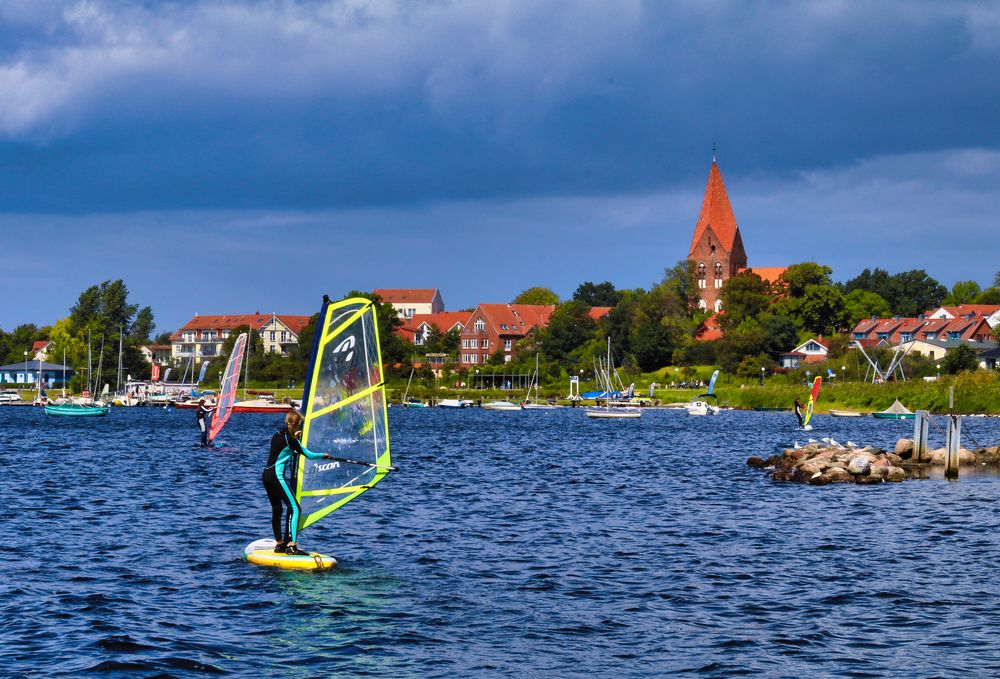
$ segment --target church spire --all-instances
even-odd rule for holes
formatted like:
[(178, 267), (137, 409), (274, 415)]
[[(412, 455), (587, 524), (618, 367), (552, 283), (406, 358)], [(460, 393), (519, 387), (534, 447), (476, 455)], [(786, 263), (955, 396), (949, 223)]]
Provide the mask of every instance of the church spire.
[(721, 173), (715, 158), (715, 147), (713, 143), (713, 161), (711, 166), (701, 209), (696, 225), (691, 247), (692, 254), (706, 232), (710, 228), (718, 240), (718, 245), (728, 252), (732, 251), (738, 238), (738, 228)]

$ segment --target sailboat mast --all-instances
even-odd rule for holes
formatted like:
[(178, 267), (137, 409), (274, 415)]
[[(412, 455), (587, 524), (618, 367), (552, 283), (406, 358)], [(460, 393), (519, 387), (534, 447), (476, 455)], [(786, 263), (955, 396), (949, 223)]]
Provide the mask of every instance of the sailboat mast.
[(122, 362), (123, 340), (123, 329), (120, 325), (120, 335), (118, 359), (116, 382), (116, 393), (120, 393), (121, 384)]
[(93, 381), (92, 366), (91, 339), (91, 332), (88, 328), (88, 358), (87, 381), (87, 390), (90, 391), (90, 383)]
[(64, 399), (66, 395), (66, 351), (64, 346), (63, 353), (63, 365), (62, 374), (63, 378), (62, 383), (62, 395)]

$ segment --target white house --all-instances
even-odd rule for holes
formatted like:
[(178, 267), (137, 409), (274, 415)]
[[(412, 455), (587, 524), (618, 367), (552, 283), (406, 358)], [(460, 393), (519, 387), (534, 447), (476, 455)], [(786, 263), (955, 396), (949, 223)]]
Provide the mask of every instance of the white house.
[(444, 311), (444, 305), (439, 290), (435, 289), (376, 289), (372, 292), (381, 298), (383, 302), (390, 303), (398, 313), (401, 318), (409, 320), (416, 315), (426, 315), (439, 313)]

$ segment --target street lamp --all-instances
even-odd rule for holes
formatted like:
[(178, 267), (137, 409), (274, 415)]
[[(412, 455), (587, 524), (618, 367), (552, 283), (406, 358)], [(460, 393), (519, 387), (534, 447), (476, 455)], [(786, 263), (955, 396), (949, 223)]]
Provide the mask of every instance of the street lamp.
[(24, 351), (25, 367), (24, 380), (26, 385), (28, 382), (28, 361), (27, 357), (28, 355), (28, 351), (26, 350)]
[(764, 382), (764, 378), (766, 370), (766, 368), (765, 367), (761, 367), (761, 372), (759, 384), (761, 386), (763, 386)]
[(842, 382), (846, 382), (846, 366), (842, 364), (841, 368), (842, 378)]

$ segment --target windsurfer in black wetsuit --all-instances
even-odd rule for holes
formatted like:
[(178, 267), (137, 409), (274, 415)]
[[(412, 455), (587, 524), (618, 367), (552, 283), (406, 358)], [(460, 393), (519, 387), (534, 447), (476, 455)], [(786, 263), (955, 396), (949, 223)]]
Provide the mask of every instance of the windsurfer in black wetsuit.
[(298, 439), (301, 434), (303, 419), (299, 411), (291, 410), (285, 415), (285, 425), (272, 435), (267, 463), (262, 475), (262, 479), (272, 511), (272, 530), (276, 544), (273, 552), (294, 555), (304, 555), (309, 554), (297, 547), (297, 534), (300, 509), (293, 492), (285, 478), (285, 470), (291, 467), (293, 476), (299, 454), (312, 459), (323, 458), (329, 459), (329, 454), (316, 453), (302, 447)]
[(197, 414), (197, 420), (201, 435), (201, 447), (208, 447), (208, 430), (207, 428), (206, 417), (212, 413), (215, 410), (205, 405), (205, 399), (200, 399), (198, 403)]
[(803, 425), (803, 418), (801, 413), (802, 405), (798, 397), (796, 397), (794, 404), (794, 412), (798, 420), (798, 425), (800, 429)]

